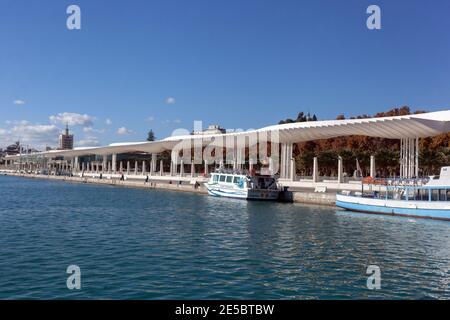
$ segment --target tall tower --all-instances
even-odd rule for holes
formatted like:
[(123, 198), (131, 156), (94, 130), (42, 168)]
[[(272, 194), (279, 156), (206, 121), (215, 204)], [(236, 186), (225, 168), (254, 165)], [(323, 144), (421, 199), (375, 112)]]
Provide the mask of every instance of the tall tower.
[(73, 134), (70, 134), (69, 131), (68, 123), (66, 123), (65, 133), (60, 134), (59, 139), (59, 150), (68, 150), (73, 149), (73, 146), (74, 138)]

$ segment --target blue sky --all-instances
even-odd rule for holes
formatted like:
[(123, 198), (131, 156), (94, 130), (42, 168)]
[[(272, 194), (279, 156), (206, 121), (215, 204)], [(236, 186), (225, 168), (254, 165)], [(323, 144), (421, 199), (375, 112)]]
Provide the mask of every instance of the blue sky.
[[(338, 1), (206, 0), (123, 1), (45, 0), (40, 1), (0, 0), (0, 148), (19, 138), (27, 143), (40, 147), (53, 144), (65, 121), (70, 120), (78, 145), (108, 144), (112, 142), (145, 140), (147, 130), (152, 128), (158, 138), (164, 138), (177, 128), (192, 129), (194, 120), (202, 120), (204, 125), (217, 123), (227, 128), (256, 128), (276, 123), (282, 119), (295, 116), (300, 111), (315, 113), (319, 119), (333, 119), (342, 112), (346, 115), (371, 114), (407, 104), (414, 109), (441, 110), (449, 108), (450, 94), (450, 2), (446, 0), (424, 1), (375, 1), (353, 0)], [(368, 30), (366, 26), (366, 9), (371, 3), (381, 6), (382, 30)], [(82, 30), (66, 29), (66, 9), (72, 3), (81, 7)]]

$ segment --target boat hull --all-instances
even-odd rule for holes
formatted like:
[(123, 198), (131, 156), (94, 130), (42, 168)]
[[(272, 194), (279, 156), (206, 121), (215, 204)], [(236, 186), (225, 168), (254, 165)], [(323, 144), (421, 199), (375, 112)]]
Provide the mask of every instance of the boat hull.
[(379, 199), (366, 198), (354, 196), (341, 195), (339, 193), (336, 197), (336, 206), (347, 210), (367, 213), (392, 215), (419, 218), (446, 220), (450, 221), (450, 201), (434, 201), (430, 202), (426, 201), (407, 201)]

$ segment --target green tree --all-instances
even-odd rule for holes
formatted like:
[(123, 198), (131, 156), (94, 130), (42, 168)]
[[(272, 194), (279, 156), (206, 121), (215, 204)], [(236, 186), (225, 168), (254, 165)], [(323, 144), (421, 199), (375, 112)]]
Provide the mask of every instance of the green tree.
[(419, 156), (419, 165), (421, 166), (424, 175), (428, 175), (439, 174), (440, 168), (444, 166), (448, 165), (448, 151), (443, 148), (441, 148), (434, 150), (426, 149), (420, 151)]
[(322, 150), (318, 152), (318, 156), (319, 168), (321, 175), (334, 176), (337, 172), (337, 166), (338, 154), (333, 150)]
[(150, 131), (148, 133), (147, 141), (155, 141), (156, 138), (154, 134), (153, 130), (150, 129)]
[(312, 174), (313, 163), (313, 159), (315, 155), (313, 151), (307, 151), (309, 150), (302, 152), (295, 156), (296, 168), (297, 173), (298, 173), (302, 176), (311, 176)]
[(398, 148), (391, 149), (387, 148), (381, 148), (376, 151), (375, 155), (376, 165), (376, 169), (379, 174), (383, 177), (395, 176), (400, 166), (399, 161), (400, 156)]

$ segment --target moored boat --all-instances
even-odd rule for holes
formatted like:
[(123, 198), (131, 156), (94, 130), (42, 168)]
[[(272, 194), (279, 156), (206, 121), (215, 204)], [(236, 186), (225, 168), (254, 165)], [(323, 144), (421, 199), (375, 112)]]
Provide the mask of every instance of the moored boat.
[(208, 191), (208, 194), (212, 196), (234, 198), (254, 200), (277, 200), (279, 196), (279, 189), (275, 178), (270, 176), (252, 176), (244, 174), (234, 173), (229, 173), (222, 171), (224, 172), (218, 172), (212, 173), (209, 181), (205, 185)]
[(336, 196), (336, 206), (349, 210), (369, 213), (384, 214), (422, 218), (427, 218), (445, 220), (450, 220), (450, 167), (442, 167), (439, 176), (433, 176), (426, 179), (412, 179), (406, 180), (384, 179), (373, 179), (366, 186), (366, 190), (364, 190), (364, 183), (361, 192), (354, 192), (344, 191)]

